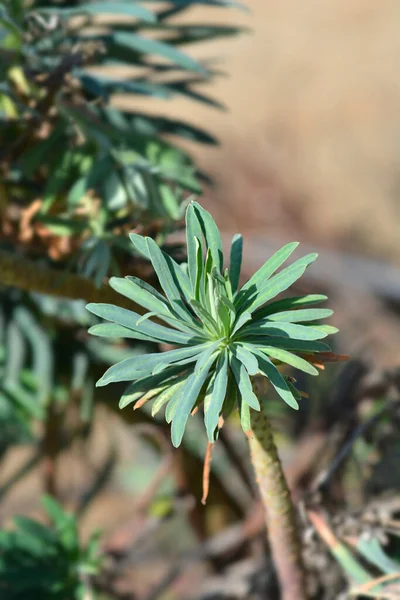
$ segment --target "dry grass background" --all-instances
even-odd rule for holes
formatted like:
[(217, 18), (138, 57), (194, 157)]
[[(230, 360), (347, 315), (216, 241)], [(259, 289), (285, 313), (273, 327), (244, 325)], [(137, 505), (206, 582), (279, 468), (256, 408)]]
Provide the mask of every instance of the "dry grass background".
[[(204, 199), (224, 226), (235, 229), (256, 228), (268, 234), (296, 232), (297, 237), (328, 246), (333, 245), (388, 258), (400, 263), (400, 204), (400, 3), (396, 0), (306, 0), (246, 0), (251, 12), (247, 15), (239, 11), (207, 8), (193, 11), (189, 19), (239, 23), (254, 30), (238, 39), (219, 41), (190, 51), (198, 56), (218, 58), (227, 75), (210, 88), (210, 92), (227, 105), (229, 111), (224, 113), (181, 100), (172, 102), (169, 112), (206, 127), (220, 138), (222, 148), (192, 148), (200, 164), (215, 177), (217, 187)], [(153, 102), (152, 110), (165, 110), (165, 104)]]

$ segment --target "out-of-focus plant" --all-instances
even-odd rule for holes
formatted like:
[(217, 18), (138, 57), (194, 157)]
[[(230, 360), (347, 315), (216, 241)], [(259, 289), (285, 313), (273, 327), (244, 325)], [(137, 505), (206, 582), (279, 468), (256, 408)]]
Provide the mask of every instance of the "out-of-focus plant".
[[(219, 106), (194, 86), (213, 79), (217, 72), (192, 58), (179, 47), (235, 34), (240, 30), (231, 26), (176, 23), (172, 20), (196, 5), (233, 7), (236, 3), (204, 0), (157, 2), (118, 1), (66, 2), (12, 0), (0, 3), (0, 231), (0, 285), (18, 287), (26, 293), (1, 289), (0, 418), (3, 432), (1, 452), (11, 444), (31, 440), (31, 423), (38, 419), (45, 422), (54, 403), (61, 405), (74, 394), (78, 372), (86, 373), (94, 354), (107, 363), (108, 356), (137, 350), (112, 348), (104, 340), (95, 346), (80, 335), (80, 328), (89, 323), (79, 302), (70, 303), (64, 298), (107, 299), (108, 289), (100, 285), (109, 272), (121, 273), (140, 261), (124, 233), (133, 229), (145, 232), (162, 242), (163, 234), (176, 226), (181, 214), (181, 201), (190, 193), (201, 191), (195, 165), (185, 150), (166, 140), (166, 136), (215, 144), (213, 136), (187, 123), (136, 111), (135, 98), (157, 98), (172, 99), (181, 96)], [(118, 108), (111, 100), (116, 93), (130, 96), (132, 108), (129, 112)], [(90, 376), (80, 378), (91, 390)], [(51, 300), (52, 295), (64, 297), (61, 301)], [(33, 291), (48, 294), (31, 296)]]
[[(216, 102), (197, 89), (196, 85), (214, 78), (216, 71), (194, 59), (179, 47), (238, 33), (238, 28), (223, 25), (177, 24), (171, 19), (195, 5), (229, 6), (235, 3), (199, 0), (159, 2), (100, 1), (90, 2), (26, 2), (19, 0), (0, 3), (0, 106), (1, 140), (0, 162), (1, 178), (0, 192), (3, 237), (9, 243), (55, 260), (72, 261), (78, 271), (100, 284), (109, 271), (121, 268), (121, 253), (131, 255), (133, 250), (123, 233), (137, 227), (153, 236), (168, 231), (181, 216), (181, 202), (189, 194), (202, 191), (195, 165), (186, 151), (166, 139), (166, 135), (208, 144), (217, 143), (212, 135), (188, 123), (162, 116), (154, 116), (135, 109), (135, 98), (141, 97), (169, 99), (184, 96), (194, 101), (219, 106)], [(112, 100), (115, 94), (129, 95), (132, 109), (120, 109)]]
[(52, 523), (48, 526), (30, 518), (19, 516), (14, 518), (15, 528), (0, 531), (0, 595), (9, 600), (22, 600), (28, 598), (36, 598), (42, 600), (82, 600), (93, 597), (91, 580), (100, 572), (102, 563), (99, 545), (99, 535), (95, 532), (85, 546), (80, 542), (76, 519), (64, 511), (61, 506), (50, 497), (43, 497), (43, 504)]
[[(186, 23), (184, 18), (193, 6), (238, 7), (237, 3), (220, 0), (110, 1), (5, 0), (0, 2), (0, 428), (0, 459), (16, 444), (33, 444), (35, 454), (0, 487), (2, 498), (20, 477), (38, 463), (45, 463), (44, 489), (57, 496), (56, 456), (78, 436), (88, 436), (92, 419), (92, 398), (97, 369), (148, 350), (149, 344), (133, 341), (123, 345), (87, 337), (86, 328), (95, 321), (85, 310), (83, 300), (114, 301), (115, 294), (102, 284), (107, 275), (131, 272), (152, 278), (152, 272), (135, 252), (126, 235), (131, 230), (144, 232), (162, 245), (165, 233), (179, 226), (187, 196), (200, 193), (202, 176), (181, 142), (218, 143), (210, 133), (189, 123), (146, 112), (146, 98), (172, 100), (181, 97), (217, 108), (221, 106), (198, 85), (211, 82), (219, 74), (212, 64), (204, 64), (192, 58), (192, 45), (239, 33), (239, 29), (222, 24)], [(18, 556), (24, 558), (17, 572), (12, 553), (2, 546), (0, 550), (2, 578), (20, 578), (19, 585), (26, 586), (18, 597), (46, 597), (23, 572), (29, 552), (42, 543), (43, 529), (32, 525), (25, 553), (23, 536), (29, 532), (21, 520), (15, 534), (2, 534), (2, 540), (20, 548)], [(72, 571), (79, 560), (65, 555), (65, 570), (70, 559)], [(113, 100), (122, 96), (127, 110)], [(66, 590), (65, 595), (52, 597), (76, 597)]]
[(187, 264), (179, 265), (159, 248), (151, 238), (131, 233), (130, 238), (137, 251), (152, 263), (164, 295), (137, 277), (111, 278), (110, 286), (148, 311), (143, 317), (132, 311), (110, 304), (89, 304), (87, 309), (106, 321), (91, 328), (90, 332), (98, 336), (163, 342), (178, 347), (169, 351), (129, 358), (110, 367), (96, 384), (102, 386), (113, 382), (132, 381), (120, 401), (121, 409), (132, 403), (141, 404), (153, 400), (153, 415), (165, 406), (165, 419), (171, 423), (172, 441), (175, 446), (180, 446), (189, 416), (202, 405), (208, 439), (211, 444), (216, 441), (222, 422), (237, 405), (243, 429), (249, 437), (253, 464), (268, 519), (269, 537), (285, 600), (304, 599), (306, 594), (295, 512), (264, 408), (260, 406), (261, 391), (257, 379), (252, 386), (252, 377), (262, 375), (290, 407), (298, 410), (301, 397), (293, 379), (280, 373), (277, 365), (288, 364), (311, 375), (318, 375), (315, 365), (333, 358), (329, 346), (319, 340), (338, 331), (334, 326), (320, 324), (321, 320), (332, 315), (332, 310), (313, 307), (326, 300), (326, 296), (316, 295), (279, 299), (275, 299), (302, 276), (307, 267), (317, 258), (317, 254), (309, 254), (283, 269), (279, 269), (297, 247), (297, 243), (287, 244), (276, 253), (239, 289), (242, 254), (242, 236), (233, 237), (229, 268), (224, 268), (223, 248), (219, 230), (209, 213), (193, 201), (186, 210)]
[[(342, 540), (337, 537), (321, 513), (313, 509), (308, 511), (308, 515), (316, 530), (340, 566), (349, 583), (349, 598), (370, 598), (394, 600), (398, 597), (400, 588), (400, 563), (398, 554), (394, 558), (388, 555), (387, 551), (379, 536), (370, 531), (366, 531), (360, 535), (354, 536), (349, 540)], [(398, 532), (390, 531), (395, 538), (399, 538)]]

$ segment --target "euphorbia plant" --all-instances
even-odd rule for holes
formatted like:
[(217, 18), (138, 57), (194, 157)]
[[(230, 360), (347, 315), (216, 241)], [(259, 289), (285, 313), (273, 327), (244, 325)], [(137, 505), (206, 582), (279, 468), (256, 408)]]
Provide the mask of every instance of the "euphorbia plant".
[(88, 304), (88, 310), (109, 322), (94, 325), (90, 330), (92, 334), (109, 337), (121, 337), (172, 344), (177, 348), (165, 352), (136, 356), (122, 361), (109, 368), (96, 385), (103, 386), (113, 382), (132, 381), (120, 400), (120, 407), (153, 400), (152, 415), (166, 405), (165, 418), (171, 425), (173, 446), (180, 446), (189, 415), (203, 403), (205, 427), (209, 441), (213, 443), (217, 439), (221, 416), (225, 418), (237, 405), (244, 432), (249, 436), (252, 460), (266, 512), (271, 547), (281, 584), (284, 600), (301, 600), (306, 597), (295, 513), (268, 422), (251, 377), (263, 375), (289, 407), (297, 409), (301, 396), (292, 378), (281, 373), (277, 367), (283, 363), (312, 375), (319, 374), (314, 365), (327, 358), (330, 349), (321, 339), (337, 331), (334, 327), (319, 324), (320, 320), (330, 316), (332, 310), (313, 307), (327, 298), (319, 294), (273, 300), (276, 296), (290, 287), (316, 258), (318, 254), (310, 254), (277, 272), (297, 246), (296, 242), (288, 244), (278, 251), (239, 289), (242, 252), (242, 236), (233, 237), (229, 268), (224, 269), (223, 251), (220, 233), (211, 215), (193, 201), (186, 210), (187, 264), (178, 264), (158, 247), (152, 239), (131, 233), (130, 238), (136, 250), (152, 262), (164, 295), (136, 277), (110, 278), (110, 286), (148, 311), (143, 315), (109, 304)]

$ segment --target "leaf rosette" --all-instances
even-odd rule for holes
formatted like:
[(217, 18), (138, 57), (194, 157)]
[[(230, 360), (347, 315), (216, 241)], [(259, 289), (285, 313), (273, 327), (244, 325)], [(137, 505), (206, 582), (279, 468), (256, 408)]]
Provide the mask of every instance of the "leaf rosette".
[(102, 386), (115, 382), (131, 381), (120, 401), (120, 407), (153, 400), (152, 415), (164, 407), (166, 420), (171, 424), (172, 441), (175, 446), (180, 445), (189, 416), (200, 404), (204, 405), (204, 418), (208, 439), (212, 442), (217, 438), (219, 419), (228, 415), (237, 404), (242, 426), (245, 432), (250, 431), (250, 410), (260, 410), (259, 400), (253, 392), (251, 378), (259, 374), (265, 376), (281, 398), (292, 408), (298, 409), (301, 396), (293, 379), (281, 373), (277, 366), (284, 363), (311, 375), (318, 375), (315, 364), (331, 350), (321, 339), (338, 331), (335, 327), (320, 322), (333, 314), (331, 309), (314, 307), (328, 298), (322, 295), (309, 295), (275, 299), (303, 275), (306, 269), (317, 257), (316, 253), (308, 254), (283, 269), (279, 269), (298, 246), (298, 242), (288, 243), (277, 252), (239, 289), (243, 244), (241, 235), (235, 235), (232, 241), (229, 268), (224, 268), (223, 248), (219, 230), (211, 215), (196, 202), (191, 202), (186, 212), (187, 263), (178, 264), (150, 238), (131, 233), (130, 238), (137, 252), (150, 261), (158, 278), (163, 294), (137, 277), (111, 278), (110, 285), (118, 292), (149, 311), (143, 315), (109, 304), (88, 304), (87, 309), (107, 322), (94, 325), (89, 332), (102, 337), (126, 338), (170, 344), (176, 348), (166, 352), (135, 356), (111, 366), (96, 384)]

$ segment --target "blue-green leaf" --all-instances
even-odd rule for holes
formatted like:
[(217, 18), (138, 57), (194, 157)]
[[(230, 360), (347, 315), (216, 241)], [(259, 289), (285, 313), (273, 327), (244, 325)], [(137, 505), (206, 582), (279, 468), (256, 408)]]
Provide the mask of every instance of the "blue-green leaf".
[(150, 258), (160, 283), (168, 299), (172, 306), (173, 310), (177, 313), (186, 321), (192, 322), (193, 318), (184, 306), (181, 296), (181, 292), (172, 275), (168, 266), (168, 264), (163, 253), (154, 241), (150, 238), (146, 238)]
[(218, 268), (220, 273), (222, 273), (223, 265), (223, 249), (222, 242), (218, 227), (210, 214), (200, 206), (197, 202), (192, 202), (195, 208), (200, 222), (202, 231), (206, 242), (207, 248), (210, 249), (214, 264)]
[(302, 310), (295, 310), (279, 312), (274, 313), (268, 316), (269, 321), (277, 321), (291, 323), (302, 323), (304, 322), (318, 320), (330, 317), (333, 313), (333, 311), (329, 309), (306, 309)]
[(318, 255), (314, 253), (306, 256), (300, 259), (291, 265), (269, 279), (264, 283), (260, 283), (256, 288), (248, 290), (242, 300), (242, 309), (252, 312), (263, 304), (287, 289), (302, 276), (308, 265), (312, 263), (316, 259)]
[(278, 312), (293, 309), (300, 307), (316, 304), (326, 301), (328, 298), (324, 295), (311, 294), (303, 296), (293, 297), (286, 298), (272, 302), (257, 310), (253, 314), (253, 319), (257, 320)]
[(254, 394), (250, 378), (246, 369), (240, 361), (236, 359), (235, 355), (231, 355), (230, 359), (230, 363), (232, 371), (234, 375), (241, 396), (248, 405), (252, 408), (258, 411), (260, 410), (260, 405), (257, 396)]
[(170, 61), (181, 68), (196, 72), (202, 75), (207, 75), (207, 70), (197, 61), (167, 43), (154, 39), (144, 37), (135, 33), (121, 32), (116, 32), (107, 37), (115, 45), (124, 47), (141, 53), (148, 54), (158, 55)]
[(213, 382), (210, 402), (209, 403), (205, 412), (205, 425), (209, 441), (214, 443), (214, 435), (218, 424), (219, 416), (221, 412), (226, 394), (228, 378), (228, 354), (226, 350), (220, 354), (216, 367), (216, 374)]
[(308, 362), (302, 358), (286, 350), (279, 348), (275, 348), (267, 346), (263, 346), (263, 347), (259, 349), (270, 357), (295, 368), (305, 372), (311, 375), (317, 376), (318, 372), (316, 368)]
[(156, 342), (164, 342), (185, 345), (196, 342), (196, 338), (185, 333), (177, 331), (149, 321), (144, 322), (138, 326), (136, 324), (141, 315), (123, 308), (108, 304), (97, 303), (99, 304), (90, 303), (86, 307), (89, 311), (100, 317), (118, 324), (143, 334), (147, 336)]
[(265, 342), (268, 343), (268, 335), (279, 337), (289, 337), (293, 339), (308, 340), (317, 340), (325, 338), (328, 334), (323, 331), (321, 331), (314, 327), (292, 323), (273, 321), (257, 321), (259, 322), (249, 324), (243, 328), (238, 335), (239, 339), (247, 338), (247, 336), (256, 335), (260, 336), (265, 335)]
[(269, 278), (290, 256), (300, 243), (296, 242), (293, 242), (286, 245), (276, 252), (241, 288), (236, 299), (236, 304), (239, 308), (243, 305), (247, 297), (253, 293), (256, 293), (260, 288)]
[(201, 389), (207, 378), (210, 369), (215, 359), (212, 356), (198, 375), (192, 374), (188, 379), (185, 386), (182, 389), (182, 399), (179, 408), (176, 412), (172, 420), (172, 426), (171, 430), (172, 442), (175, 447), (179, 446), (182, 440), (187, 421), (192, 410), (196, 402)]
[(183, 386), (185, 384), (187, 377), (186, 373), (184, 376), (178, 378), (159, 394), (153, 403), (151, 413), (153, 417), (158, 413), (161, 408), (175, 396)]
[(56, 7), (47, 7), (36, 9), (43, 13), (54, 13), (64, 15), (68, 17), (81, 14), (86, 14), (96, 16), (100, 14), (110, 14), (136, 17), (146, 22), (152, 23), (156, 22), (156, 15), (136, 2), (120, 1), (103, 1), (99, 2), (93, 2), (70, 8)]
[(259, 372), (258, 366), (258, 362), (257, 358), (253, 355), (252, 351), (252, 347), (248, 346), (244, 344), (235, 344), (231, 349), (233, 353), (239, 361), (243, 364), (250, 375), (255, 375)]
[(248, 339), (246, 343), (260, 346), (261, 347), (266, 345), (274, 347), (306, 353), (325, 352), (330, 352), (331, 348), (328, 344), (318, 341), (297, 340), (286, 337), (280, 337), (266, 336), (265, 335), (259, 337), (255, 336)]
[(147, 341), (154, 341), (154, 339), (146, 335), (114, 323), (103, 323), (97, 324), (89, 328), (88, 332), (93, 335), (101, 337), (114, 338), (127, 338), (140, 340)]
[(199, 374), (203, 368), (207, 365), (210, 358), (215, 354), (215, 359), (219, 351), (218, 350), (219, 346), (222, 340), (222, 338), (216, 341), (210, 345), (200, 354), (197, 360), (195, 368), (195, 374)]
[(284, 378), (273, 363), (264, 355), (261, 352), (255, 351), (258, 359), (259, 367), (260, 372), (269, 380), (279, 395), (288, 405), (298, 411), (299, 406)]
[(242, 259), (243, 243), (243, 239), (241, 234), (235, 234), (232, 240), (230, 256), (230, 260), (229, 275), (231, 283), (233, 295), (236, 293), (238, 288), (241, 270)]
[(205, 344), (197, 346), (192, 346), (161, 353), (146, 354), (131, 357), (111, 366), (97, 382), (97, 386), (104, 386), (114, 382), (125, 381), (129, 381), (151, 375), (160, 362), (166, 366), (174, 363), (178, 363), (181, 359), (192, 358), (191, 362), (195, 362), (197, 356), (205, 349)]
[(197, 279), (198, 263), (198, 253), (196, 245), (196, 237), (201, 247), (201, 251), (203, 252), (202, 237), (202, 231), (200, 225), (193, 203), (190, 203), (187, 208), (186, 213), (186, 234), (188, 269), (189, 276), (192, 286), (194, 292)]

